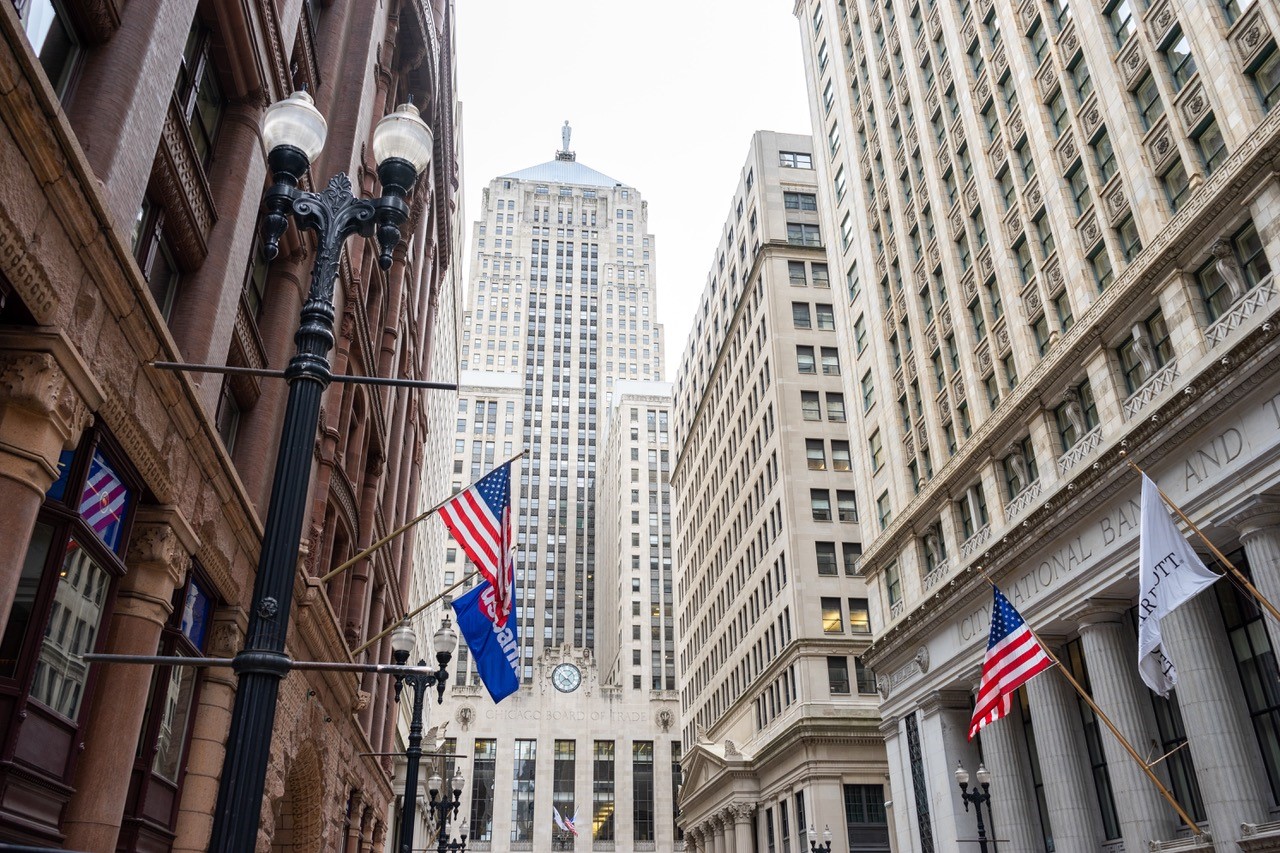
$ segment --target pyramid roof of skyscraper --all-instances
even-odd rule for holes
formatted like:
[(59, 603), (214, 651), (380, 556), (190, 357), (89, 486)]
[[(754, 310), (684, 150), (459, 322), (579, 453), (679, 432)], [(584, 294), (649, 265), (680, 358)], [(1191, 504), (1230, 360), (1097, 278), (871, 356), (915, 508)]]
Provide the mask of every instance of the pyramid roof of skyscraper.
[(512, 178), (525, 181), (592, 186), (610, 187), (623, 185), (621, 182), (572, 159), (557, 158), (547, 162), (499, 176), (503, 178)]

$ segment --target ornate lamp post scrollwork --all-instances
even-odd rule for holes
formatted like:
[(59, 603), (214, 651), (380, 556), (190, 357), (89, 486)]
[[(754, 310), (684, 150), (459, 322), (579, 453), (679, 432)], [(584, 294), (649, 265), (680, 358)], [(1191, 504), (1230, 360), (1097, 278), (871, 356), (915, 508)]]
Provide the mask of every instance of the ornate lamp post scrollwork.
[[(991, 775), (981, 762), (975, 774), (981, 790), (975, 788), (972, 792), (968, 791), (970, 775), (958, 761), (954, 775), (961, 792), (966, 812), (971, 802), (974, 806), (978, 835), (977, 839), (981, 853), (988, 853), (988, 840), (983, 815), (983, 805), (985, 804), (991, 816), (991, 796), (989, 792)], [(991, 838), (993, 853), (998, 853), (994, 838)]]

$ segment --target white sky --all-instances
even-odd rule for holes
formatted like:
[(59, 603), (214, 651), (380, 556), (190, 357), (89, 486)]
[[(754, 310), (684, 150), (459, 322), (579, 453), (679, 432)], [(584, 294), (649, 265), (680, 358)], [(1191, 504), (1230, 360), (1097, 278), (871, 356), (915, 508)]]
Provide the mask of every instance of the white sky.
[(480, 211), (480, 194), (493, 177), (550, 160), (560, 145), (560, 128), (567, 118), (573, 129), (571, 146), (582, 163), (637, 188), (648, 203), (650, 230), (657, 238), (656, 269), (658, 320), (666, 326), (667, 379), (673, 381), (753, 131), (760, 129), (810, 134), (799, 34), (791, 0), (457, 0), (458, 93), (463, 103), (463, 152), (467, 250), (472, 248), (471, 224)]

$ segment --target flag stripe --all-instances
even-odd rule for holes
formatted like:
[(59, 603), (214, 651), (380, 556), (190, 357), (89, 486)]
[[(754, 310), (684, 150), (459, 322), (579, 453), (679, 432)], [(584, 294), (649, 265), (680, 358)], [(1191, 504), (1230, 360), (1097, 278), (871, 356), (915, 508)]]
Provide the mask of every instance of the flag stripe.
[(969, 739), (973, 738), (983, 727), (1007, 715), (1011, 711), (1013, 693), (1030, 679), (1053, 665), (1053, 661), (1021, 617), (1000, 591), (995, 588), (989, 641), (982, 669), (981, 681), (969, 732)]
[(492, 587), (497, 605), (495, 625), (505, 626), (514, 598), (514, 554), (510, 516), (510, 476), (512, 461), (492, 471), (442, 505), (438, 513), (454, 539)]

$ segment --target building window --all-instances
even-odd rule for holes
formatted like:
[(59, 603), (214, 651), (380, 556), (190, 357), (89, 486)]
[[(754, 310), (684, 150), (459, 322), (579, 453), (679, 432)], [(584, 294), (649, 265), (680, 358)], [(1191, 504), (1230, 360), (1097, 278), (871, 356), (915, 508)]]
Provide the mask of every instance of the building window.
[(1013, 499), (1034, 482), (1038, 477), (1034, 452), (1030, 438), (1026, 437), (1012, 446), (1009, 453), (1002, 462), (1008, 499)]
[(843, 634), (843, 616), (841, 612), (841, 603), (839, 598), (831, 597), (822, 597), (820, 601), (822, 616), (823, 631), (827, 634)]
[(779, 151), (780, 162), (780, 166), (788, 168), (812, 169), (812, 158), (811, 154), (802, 152), (797, 152)]
[[(829, 489), (811, 489), (811, 515), (814, 520), (823, 521), (829, 521), (832, 519)], [(834, 546), (832, 546), (832, 561), (834, 564)], [(820, 552), (822, 543), (818, 543)]]
[(186, 120), (196, 155), (202, 165), (207, 168), (213, 152), (217, 134), (225, 108), (225, 102), (212, 57), (212, 31), (202, 25), (197, 17), (191, 25), (174, 89), (174, 97)]
[[(1076, 700), (1082, 720), (1085, 741), (1105, 837), (1109, 840), (1120, 838), (1120, 829), (1103, 742), (1102, 726), (1090, 707), (1082, 700)], [(1061, 654), (1062, 662), (1088, 693), (1092, 690), (1080, 640), (1076, 639), (1068, 643)]]
[(511, 841), (515, 842), (532, 840), (534, 817), (534, 803), (537, 741), (530, 739), (516, 739), (514, 747), (513, 789)]
[(1163, 101), (1152, 74), (1148, 70), (1139, 82), (1133, 93), (1144, 130), (1149, 130), (1165, 112)]
[[(1067, 179), (1074, 202), (1076, 216), (1082, 215), (1087, 207), (1093, 203), (1087, 174), (1081, 162), (1077, 161), (1067, 175)], [(1021, 246), (1026, 247), (1023, 242)]]
[(851, 463), (850, 446), (849, 442), (845, 440), (832, 440), (831, 444), (832, 452), (832, 469), (836, 471), (852, 471)]
[(816, 374), (815, 349), (811, 346), (797, 346), (797, 369), (800, 374)]
[[(818, 575), (833, 576), (839, 575), (836, 560), (835, 542), (815, 542), (815, 547)], [(828, 521), (830, 516), (828, 508)]]
[(864, 414), (868, 412), (875, 403), (875, 396), (873, 374), (869, 369), (863, 376), (861, 380), (861, 391), (863, 408)]
[(809, 211), (817, 211), (816, 195), (811, 193), (789, 192), (784, 192), (784, 206), (786, 210)]
[(878, 498), (876, 504), (878, 522), (881, 530), (886, 529), (891, 520), (892, 513), (888, 491), (886, 490)]
[(1055, 138), (1060, 138), (1069, 123), (1069, 113), (1065, 98), (1059, 89), (1047, 103)]
[(1215, 320), (1229, 309), (1235, 301), (1270, 273), (1270, 267), (1263, 245), (1251, 221), (1229, 239), (1219, 241), (1211, 251), (1215, 256), (1197, 272), (1197, 281), (1203, 302), (1211, 320)]
[(576, 783), (575, 779), (576, 765), (576, 740), (555, 740), (553, 750), (553, 807), (562, 815), (572, 815), (576, 805), (575, 797)]
[(164, 231), (164, 209), (145, 197), (135, 220), (132, 239), (134, 254), (156, 305), (166, 323), (170, 318), (180, 290), (180, 274), (171, 245)]
[(842, 550), (842, 557), (845, 575), (851, 577), (858, 575), (858, 570), (862, 552), (862, 546), (858, 543), (846, 543), (841, 544)]
[(873, 473), (878, 472), (882, 466), (884, 461), (883, 456), (883, 446), (880, 431), (876, 430), (868, 439), (868, 444), (872, 465)]
[(474, 744), (471, 793), (470, 836), (474, 841), (491, 841), (493, 836), (493, 812), (495, 797), (496, 739), (476, 739)]
[(233, 453), (240, 421), (241, 411), (240, 406), (235, 396), (229, 376), (223, 378), (215, 419), (218, 433), (228, 453)]
[(788, 276), (790, 284), (794, 286), (805, 286), (807, 283), (805, 263), (802, 261), (788, 261)]
[(90, 667), (82, 656), (99, 650), (111, 620), (116, 582), (127, 571), (123, 561), (140, 484), (119, 460), (124, 457), (104, 433), (88, 429), (76, 450), (61, 453), (58, 479), (47, 492), (15, 584), (16, 593), (0, 645), (0, 683), (11, 696), (25, 697), (8, 706), (17, 712), (0, 721), (5, 746), (0, 758), (12, 762), (14, 744), (26, 733), (41, 732), (46, 739), (33, 768), (57, 780), (65, 779), (73, 754), (81, 714), (89, 704)]
[(1172, 167), (1167, 170), (1160, 178), (1172, 210), (1175, 214), (1181, 208), (1191, 193), (1189, 177), (1181, 160), (1177, 159)]
[(1130, 215), (1121, 221), (1116, 230), (1120, 245), (1122, 255), (1126, 263), (1132, 262), (1142, 250), (1142, 241), (1134, 217)]
[(848, 695), (850, 691), (850, 683), (847, 656), (827, 656), (827, 663), (829, 690), (832, 695)]
[(653, 742), (648, 741), (635, 741), (633, 745), (633, 768), (632, 772), (634, 841), (651, 842), (655, 839), (654, 768)]
[(821, 421), (821, 411), (820, 396), (819, 392), (813, 391), (801, 391), (802, 411), (802, 416), (805, 421)]
[(869, 616), (868, 600), (864, 598), (848, 598), (850, 628), (852, 633), (869, 635), (871, 631)]
[[(864, 659), (858, 655), (855, 659), (857, 687), (859, 695), (873, 695), (878, 692), (877, 681), (874, 670), (865, 664)], [(887, 851), (889, 847), (868, 847), (860, 849)]]
[(867, 330), (864, 316), (860, 315), (855, 321), (854, 333), (856, 350), (860, 356), (865, 349), (867, 342)]
[(1088, 258), (1092, 274), (1099, 292), (1104, 291), (1114, 280), (1114, 271), (1105, 244), (1100, 244)]
[(1121, 0), (1108, 6), (1105, 12), (1115, 39), (1116, 48), (1122, 47), (1135, 30), (1132, 13), (1130, 7), (1129, 0)]
[(821, 347), (822, 373), (829, 376), (840, 375), (840, 368), (838, 350), (833, 347)]
[(615, 837), (614, 808), (615, 778), (615, 745), (613, 741), (595, 741), (593, 761), (593, 838), (597, 841), (613, 841)]
[(858, 516), (856, 502), (856, 496), (853, 490), (842, 490), (837, 490), (837, 516), (840, 522), (857, 522)]
[(1162, 313), (1158, 310), (1149, 316), (1133, 325), (1131, 335), (1116, 349), (1128, 394), (1133, 394), (1155, 373), (1174, 356), (1170, 335)]
[(1225, 140), (1216, 119), (1211, 116), (1209, 121), (1193, 134), (1193, 139), (1199, 151), (1208, 174), (1212, 174), (1227, 158), (1228, 152)]
[(809, 304), (805, 302), (792, 302), (793, 324), (795, 328), (802, 329), (808, 329), (812, 328), (812, 323)]
[(884, 790), (883, 785), (845, 784), (843, 788), (847, 831), (851, 850), (870, 851), (889, 850), (887, 815), (884, 806)]
[(828, 266), (824, 263), (811, 263), (810, 270), (813, 286), (820, 288), (829, 288), (830, 284)]
[(823, 440), (819, 439), (806, 439), (806, 450), (807, 466), (809, 470), (826, 470), (825, 447)]
[(826, 398), (827, 404), (827, 417), (830, 422), (846, 422), (846, 412), (843, 394), (838, 392), (827, 392)]
[(1088, 381), (1084, 381), (1069, 392), (1068, 397), (1054, 411), (1062, 452), (1066, 452), (1076, 445), (1083, 436), (1098, 426), (1097, 406)]
[(1117, 168), (1115, 154), (1107, 132), (1104, 127), (1091, 145), (1103, 184), (1107, 183), (1116, 173)]
[(1161, 51), (1166, 63), (1175, 92), (1180, 92), (1197, 70), (1196, 64), (1190, 48), (1189, 41), (1179, 26), (1174, 28)]
[(835, 330), (835, 322), (833, 306), (830, 304), (817, 303), (815, 306), (817, 325), (817, 329), (822, 330), (831, 331)]
[(60, 99), (65, 98), (82, 52), (80, 40), (60, 0), (17, 0), (16, 4), (24, 31), (53, 89)]
[(1280, 52), (1273, 41), (1269, 48), (1265, 50), (1261, 59), (1249, 73), (1254, 85), (1261, 103), (1266, 111), (1270, 111), (1280, 99)]

